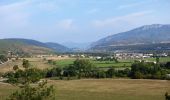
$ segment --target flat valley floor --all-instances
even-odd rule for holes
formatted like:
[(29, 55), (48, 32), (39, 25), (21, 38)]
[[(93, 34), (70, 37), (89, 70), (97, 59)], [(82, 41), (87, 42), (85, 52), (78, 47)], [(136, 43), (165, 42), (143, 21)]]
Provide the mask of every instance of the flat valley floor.
[[(170, 81), (164, 80), (147, 80), (141, 79), (143, 80), (129, 79), (83, 79), (79, 80), (68, 80), (70, 81), (64, 80), (48, 80), (49, 84), (50, 84), (54, 85), (56, 90), (55, 92), (56, 100), (165, 100), (165, 99), (164, 95), (166, 91), (170, 93)], [(0, 83), (0, 100), (5, 100), (9, 95), (11, 93), (16, 90), (17, 90), (17, 87), (4, 83)]]

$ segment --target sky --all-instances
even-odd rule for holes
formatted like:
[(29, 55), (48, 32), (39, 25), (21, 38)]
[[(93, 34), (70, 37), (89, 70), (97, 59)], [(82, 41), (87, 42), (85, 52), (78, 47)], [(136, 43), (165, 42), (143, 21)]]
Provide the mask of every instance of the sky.
[(80, 43), (93, 42), (110, 35), (130, 30), (137, 27), (144, 25), (157, 24), (170, 24), (170, 0), (0, 0), (0, 38), (22, 38), (33, 39), (38, 40), (44, 42), (56, 42), (60, 43), (69, 42), (75, 42)]

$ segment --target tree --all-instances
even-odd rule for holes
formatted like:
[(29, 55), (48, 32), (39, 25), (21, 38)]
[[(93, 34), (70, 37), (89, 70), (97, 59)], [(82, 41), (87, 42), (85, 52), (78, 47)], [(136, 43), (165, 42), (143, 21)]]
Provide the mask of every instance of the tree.
[(13, 68), (14, 72), (15, 71), (19, 69), (18, 65), (14, 65)]
[(5, 55), (0, 55), (0, 60), (1, 62), (5, 62), (9, 60), (8, 59)]
[(93, 67), (95, 67), (93, 63), (92, 63), (88, 60), (82, 59), (79, 59), (75, 60), (73, 65), (75, 69), (78, 73), (78, 77), (81, 78), (82, 76), (87, 77), (88, 77)]
[(156, 57), (156, 64), (160, 63), (159, 62), (159, 57)]
[[(25, 69), (24, 71), (20, 70), (20, 69), (12, 75), (11, 74), (12, 78), (11, 76), (8, 81), (10, 80), (14, 82), (10, 84), (17, 83), (21, 84), (20, 85), (20, 87), (19, 85), (20, 90), (15, 92), (11, 94), (7, 100), (48, 100), (46, 99), (51, 100), (51, 99), (55, 100), (53, 93), (54, 95), (54, 88), (53, 86), (49, 86), (48, 88), (47, 84), (47, 80), (45, 81), (40, 81), (41, 75), (41, 74), (40, 70), (32, 68), (29, 68), (29, 61), (27, 60), (23, 60), (23, 66)], [(38, 86), (37, 86), (30, 85), (36, 82), (38, 82)], [(21, 79), (19, 82), (18, 79)], [(17, 84), (16, 85), (18, 86)]]
[(168, 62), (165, 64), (165, 68), (170, 69), (170, 62)]
[(111, 69), (107, 69), (109, 70), (105, 73), (107, 73), (107, 77), (112, 78), (114, 75), (115, 77), (115, 69), (113, 68), (109, 68)]
[(169, 96), (167, 91), (165, 94), (165, 100), (170, 100), (170, 94)]
[(140, 72), (135, 72), (134, 77), (136, 79), (142, 79), (143, 78), (143, 74)]
[(29, 61), (25, 59), (23, 59), (23, 63), (22, 64), (25, 69), (29, 68), (30, 66)]

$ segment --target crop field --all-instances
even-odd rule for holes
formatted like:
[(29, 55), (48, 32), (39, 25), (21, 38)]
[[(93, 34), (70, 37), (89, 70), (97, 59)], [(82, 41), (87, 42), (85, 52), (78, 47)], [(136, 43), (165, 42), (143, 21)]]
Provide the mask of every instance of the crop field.
[[(90, 61), (96, 65), (96, 67), (113, 67), (111, 66), (116, 67), (130, 67), (131, 65), (134, 61), (134, 59), (119, 60), (119, 62), (117, 63), (114, 61), (97, 61), (93, 59), (89, 59)], [(57, 60), (56, 63), (57, 66), (62, 67), (66, 66), (70, 64), (74, 64), (72, 63), (76, 60), (74, 59), (64, 59), (62, 60)], [(160, 62), (166, 62), (170, 61), (170, 57), (161, 57), (160, 60)], [(147, 58), (143, 60), (151, 61), (155, 61), (157, 59), (155, 58)]]
[[(170, 92), (170, 81), (162, 80), (141, 80), (123, 79), (84, 79), (80, 80), (72, 80), (68, 81), (64, 80), (48, 80), (49, 84), (55, 85), (54, 86), (56, 90), (55, 92), (56, 98), (56, 100), (165, 100), (164, 97), (165, 91)], [(9, 94), (17, 89), (17, 87), (4, 83), (0, 83), (0, 100), (3, 100), (8, 97)]]
[[(125, 61), (126, 62), (121, 61), (117, 63), (114, 61), (97, 61), (92, 59), (88, 59), (93, 63), (94, 63), (96, 67), (113, 67), (111, 66), (118, 67), (130, 67), (132, 63), (133, 62)], [(72, 63), (76, 60), (74, 59), (66, 59), (64, 60), (57, 60), (56, 63), (57, 66), (62, 67), (66, 66), (70, 64), (74, 64)]]
[[(160, 62), (166, 62), (170, 61), (170, 57), (162, 57), (158, 60), (160, 60)], [(156, 61), (156, 59), (154, 58), (146, 58), (146, 60), (151, 61)]]

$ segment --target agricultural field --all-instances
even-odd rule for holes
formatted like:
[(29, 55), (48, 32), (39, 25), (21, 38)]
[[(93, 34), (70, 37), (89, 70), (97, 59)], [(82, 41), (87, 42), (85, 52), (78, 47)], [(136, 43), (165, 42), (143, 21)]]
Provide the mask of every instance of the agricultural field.
[[(95, 64), (96, 67), (113, 67), (111, 66), (118, 67), (130, 67), (133, 62), (127, 61), (121, 61), (117, 63), (114, 61), (97, 61), (93, 59), (88, 59), (94, 64)], [(67, 59), (63, 60), (57, 60), (56, 63), (57, 66), (62, 67), (66, 66), (70, 64), (74, 64), (72, 63), (77, 59)]]
[[(64, 67), (70, 65), (68, 64), (73, 64), (73, 62), (77, 59), (73, 58), (60, 58), (54, 57), (56, 58), (49, 58), (48, 57), (46, 61), (45, 61), (41, 58), (23, 58), (17, 61), (10, 61), (4, 64), (1, 64), (0, 67), (1, 68), (0, 73), (14, 70), (12, 69), (14, 65), (19, 65), (20, 68), (22, 68), (22, 59), (26, 59), (30, 61), (31, 66), (34, 67), (41, 69), (45, 69), (54, 67), (55, 66), (60, 67)], [(88, 59), (93, 63), (94, 63), (96, 67), (112, 67), (112, 66), (116, 68), (125, 67), (130, 67), (131, 65), (134, 61), (134, 59), (119, 60), (119, 62), (117, 63), (114, 61), (97, 61), (94, 59)], [(166, 62), (170, 61), (170, 57), (161, 57), (160, 60), (160, 62)], [(48, 64), (47, 60), (48, 60), (49, 59), (53, 59), (56, 63), (56, 65), (52, 65)], [(147, 58), (145, 60), (150, 61), (154, 61), (157, 59), (153, 58)]]
[[(164, 97), (165, 91), (170, 92), (170, 85), (169, 87), (170, 81), (162, 80), (146, 80), (118, 79), (82, 79), (80, 80), (72, 80), (68, 81), (64, 80), (48, 80), (49, 84), (55, 85), (54, 86), (56, 90), (55, 92), (56, 100), (165, 100)], [(17, 87), (4, 83), (0, 83), (0, 100), (4, 100), (11, 92), (17, 90)]]
[[(117, 63), (114, 61), (97, 61), (94, 59), (89, 59), (90, 61), (96, 65), (96, 67), (112, 67), (112, 66), (117, 68), (122, 67), (130, 67), (133, 62), (134, 64), (134, 60), (136, 59), (129, 59), (123, 60), (119, 60), (119, 62)], [(56, 60), (56, 65), (60, 67), (62, 67), (66, 66), (70, 64), (74, 64), (72, 63), (76, 60), (74, 59), (63, 59), (61, 60)], [(160, 60), (160, 62), (166, 62), (170, 61), (170, 57), (161, 57)], [(156, 61), (156, 58), (147, 58), (143, 60), (152, 61), (154, 61), (152, 62)]]
[[(170, 57), (160, 57), (159, 60), (161, 62), (166, 62), (170, 61)], [(152, 61), (156, 61), (156, 59), (154, 58), (147, 58), (144, 60)]]

